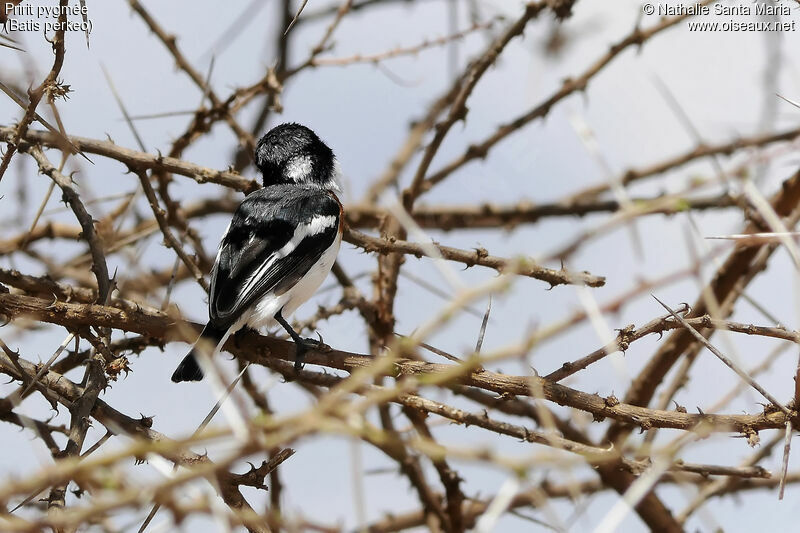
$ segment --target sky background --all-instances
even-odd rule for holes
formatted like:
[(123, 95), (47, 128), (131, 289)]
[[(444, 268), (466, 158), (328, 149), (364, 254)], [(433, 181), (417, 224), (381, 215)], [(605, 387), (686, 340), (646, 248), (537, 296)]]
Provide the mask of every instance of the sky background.
[[(420, 200), (424, 204), (547, 202), (608, 179), (607, 172), (576, 134), (576, 122), (589, 125), (608, 166), (615, 175), (686, 151), (698, 143), (696, 135), (709, 144), (766, 131), (795, 128), (800, 112), (773, 94), (800, 101), (799, 33), (691, 32), (684, 22), (650, 40), (641, 50), (628, 49), (591, 81), (587, 91), (565, 98), (542, 120), (535, 121), (494, 148), (487, 160), (470, 163)], [(451, 80), (450, 47), (441, 47), (382, 64), (311, 68), (290, 81), (282, 98), (284, 112), (269, 122), (298, 121), (314, 129), (335, 151), (344, 171), (344, 205), (360, 200), (405, 138), (409, 124)], [(103, 76), (105, 67), (131, 115), (193, 110), (203, 96), (124, 1), (87, 1), (93, 29), (88, 50), (82, 32), (67, 33), (67, 56), (61, 76), (73, 91), (59, 108), (68, 133), (137, 147)], [(641, 16), (641, 2), (619, 0), (613, 3), (578, 2), (563, 28), (566, 44), (557, 55), (542, 54), (553, 26), (549, 13), (530, 24), (523, 38), (514, 40), (470, 97), (468, 121), (452, 128), (431, 168), (435, 170), (476, 141), (552, 94), (566, 77), (579, 75), (640, 21), (644, 29), (658, 22), (658, 16)], [(322, 523), (357, 527), (351, 463), (358, 452), (366, 470), (379, 472), (365, 478), (367, 520), (418, 507), (406, 478), (380, 470), (393, 465), (379, 451), (339, 438), (316, 438), (296, 443), (297, 454), (282, 466), (285, 511), (307, 514)], [(222, 96), (259, 79), (275, 59), (276, 2), (266, 2), (220, 46), (218, 40), (251, 2), (172, 1), (143, 3), (164, 28), (179, 35), (178, 45), (195, 68), (205, 73), (213, 56), (212, 87)], [(646, 216), (636, 225), (645, 245), (639, 258), (626, 229), (611, 232), (584, 247), (567, 266), (607, 277), (607, 286), (590, 292), (600, 302), (610, 301), (640, 277), (652, 279), (692, 264), (686, 241), (688, 216)], [(127, 415), (155, 415), (153, 428), (171, 436), (189, 435), (216, 401), (207, 383), (173, 385), (168, 378), (188, 346), (172, 342), (162, 351), (150, 348), (131, 361), (134, 371), (107, 391), (102, 398)], [(333, 57), (375, 53), (449, 34), (451, 1), (423, 0), (410, 4), (401, 2), (348, 16), (335, 33)], [(550, 324), (582, 307), (575, 287), (553, 288), (534, 279), (521, 279), (494, 301), (484, 349), (505, 346), (532, 326)], [(547, 220), (509, 232), (478, 230), (431, 235), (444, 244), (465, 248), (484, 246), (494, 255), (546, 257), (573, 237), (607, 219), (607, 215)], [(798, 490), (790, 487), (782, 503), (772, 491), (750, 496), (746, 506), (728, 497), (712, 501), (687, 524), (688, 530), (787, 530), (796, 520)], [(625, 356), (611, 356), (566, 383), (583, 391), (622, 395), (660, 341), (649, 337), (635, 343)], [(786, 252), (780, 251), (747, 291), (790, 328), (798, 325), (798, 279)], [(49, 184), (27, 157), (19, 156), (0, 186), (0, 220), (28, 225)], [(40, 33), (12, 32), (27, 53), (0, 48), (0, 80), (41, 80), (51, 66), (52, 52)], [(0, 477), (21, 476), (51, 461), (45, 448), (29, 434), (0, 426)], [(739, 380), (705, 351), (696, 364), (694, 381), (675, 398), (689, 409), (710, 405)], [(135, 179), (121, 164), (95, 156), (93, 166), (73, 157), (66, 167), (75, 172), (83, 193), (99, 197), (132, 189)], [(529, 362), (541, 374), (605, 344), (588, 323), (536, 349)], [(399, 333), (408, 333), (438, 312), (446, 303), (401, 277), (397, 309)], [(555, 501), (550, 512), (528, 511), (544, 521), (556, 516), (573, 531), (589, 531), (619, 498), (608, 492), (585, 500), (586, 507)], [(476, 429), (440, 425), (435, 434), (444, 443), (469, 442), (523, 458), (544, 450)], [(220, 170), (231, 164), (235, 138), (223, 123), (185, 152), (183, 159)], [(720, 435), (686, 448), (685, 461), (736, 464), (753, 453), (742, 440)], [(354, 312), (320, 324), (325, 341), (338, 349), (361, 352), (367, 349), (362, 323)], [(432, 338), (431, 344), (457, 355), (473, 350), (481, 318), (464, 313)], [(681, 191), (694, 176), (713, 176), (714, 168), (707, 160), (629, 188), (631, 197)], [(166, 151), (190, 120), (186, 115), (135, 122), (149, 152)], [(20, 338), (3, 327), (0, 336), (22, 348), (27, 359), (47, 359), (66, 334), (56, 327)], [(277, 411), (288, 414), (309, 405), (309, 396), (264, 371), (258, 373)], [(456, 462), (464, 474), (466, 492), (484, 497), (497, 492), (510, 473)], [(760, 381), (780, 399), (791, 397), (797, 350), (787, 352)], [(644, 296), (607, 319), (609, 328), (641, 325), (664, 312), (653, 299)], [(700, 237), (735, 233), (743, 226), (738, 210), (696, 214)], [(744, 336), (714, 336), (750, 366), (763, 359), (773, 344)], [(766, 196), (798, 168), (797, 147), (774, 159), (758, 186)], [(207, 318), (203, 291), (189, 282), (177, 286), (173, 297), (186, 317), (199, 323)], [(302, 63), (328, 24), (314, 22), (297, 26), (289, 65)], [(171, 190), (176, 200), (221, 195), (222, 189), (178, 176)], [(697, 282), (689, 279), (655, 292), (668, 305), (696, 300)], [(351, 275), (371, 270), (375, 260), (345, 242), (339, 257)], [(175, 258), (155, 236), (139, 251), (146, 266), (170, 266)], [(222, 214), (199, 226), (208, 250), (214, 250), (228, 222)], [(518, 17), (522, 5), (515, 1), (479, 1), (482, 14)], [(486, 46), (485, 36), (474, 33), (461, 42), (457, 50), (459, 67)], [(408, 258), (407, 271), (446, 287), (431, 261)], [(694, 495), (670, 487), (658, 490), (667, 504), (679, 512)], [(468, 286), (493, 278), (492, 270), (451, 267)], [(497, 525), (496, 531), (537, 531), (537, 525), (508, 515)], [(759, 397), (746, 393), (724, 412), (759, 412)], [(772, 326), (748, 304), (740, 301), (733, 319)], [(0, 124), (13, 124), (22, 114), (9, 99), (0, 97)], [(39, 274), (23, 257), (0, 257), (0, 265)], [(697, 132), (689, 132), (660, 87), (673, 95)], [(531, 472), (531, 483), (559, 474), (544, 461)], [(72, 222), (53, 196), (46, 218)], [(457, 2), (457, 30), (469, 26), (467, 3)], [(504, 362), (498, 369), (523, 376), (532, 370), (517, 362)], [(162, 474), (141, 465), (130, 472), (143, 482)], [(33, 398), (25, 404), (25, 413), (47, 413), (46, 404)], [(184, 523), (184, 531), (216, 531), (214, 523)], [(644, 531), (643, 523), (631, 514), (620, 531)], [(320, 293), (317, 303), (336, 303), (339, 289)], [(16, 201), (14, 192), (23, 181), (28, 185), (27, 203)], [(168, 516), (157, 516), (152, 530), (170, 530)], [(239, 118), (249, 125), (258, 106), (249, 106)], [(59, 242), (66, 258), (83, 248)], [(308, 13), (330, 4), (309, 0)], [(726, 170), (745, 158), (721, 159)], [(310, 315), (316, 307), (310, 302), (297, 315)], [(659, 442), (667, 442), (675, 433), (663, 430)], [(598, 425), (587, 429), (596, 438), (604, 428)], [(778, 456), (764, 463), (777, 472)], [(19, 232), (0, 228), (0, 239)], [(126, 515), (119, 525), (133, 523), (137, 516)], [(709, 241), (695, 237), (697, 247), (709, 247)], [(265, 494), (246, 493), (259, 503)], [(786, 21), (798, 18), (795, 5)], [(733, 17), (707, 17), (720, 23)], [(101, 436), (94, 428), (87, 442)], [(575, 477), (592, 477), (578, 468)], [(790, 470), (800, 466), (793, 454)], [(0, 386), (3, 396), (13, 387)]]

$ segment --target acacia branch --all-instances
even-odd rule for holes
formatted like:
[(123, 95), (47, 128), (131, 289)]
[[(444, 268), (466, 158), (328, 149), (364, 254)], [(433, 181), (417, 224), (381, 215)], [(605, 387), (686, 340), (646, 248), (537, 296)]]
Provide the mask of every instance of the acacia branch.
[[(221, 497), (225, 502), (244, 522), (250, 532), (268, 533), (269, 529), (263, 522), (259, 523), (258, 516), (245, 500), (239, 489), (239, 485), (249, 485), (255, 475), (243, 474), (233, 474), (223, 470), (219, 472), (207, 456), (183, 450), (176, 452), (162, 452), (163, 457), (177, 464), (189, 467), (205, 466), (214, 473), (218, 482), (217, 487)], [(121, 434), (153, 443), (166, 444), (165, 448), (179, 449), (176, 443), (167, 437), (151, 428), (152, 421), (146, 418), (134, 419), (114, 409), (102, 400), (96, 399), (90, 409), (91, 415), (104, 425), (114, 434)], [(59, 402), (70, 408), (82, 400), (86, 391), (68, 379), (52, 371), (47, 371), (35, 386), (44, 388), (54, 393)], [(21, 358), (12, 359), (5, 354), (0, 353), (0, 370), (18, 380), (29, 383), (37, 373), (35, 366)], [(280, 455), (276, 461), (269, 463), (269, 467), (273, 468), (292, 455), (288, 452)], [(69, 479), (73, 476), (69, 467), (55, 481)], [(70, 463), (74, 468), (78, 464)]]
[[(543, 219), (557, 217), (582, 217), (587, 215), (618, 212), (623, 208), (617, 200), (569, 200), (539, 204), (529, 201), (508, 205), (423, 205), (415, 206), (411, 216), (421, 228), (448, 231), (466, 229), (498, 228), (512, 229), (524, 224), (533, 224)], [(693, 198), (681, 195), (633, 198), (629, 199), (636, 207), (637, 216), (660, 214), (669, 215), (691, 211), (699, 211), (737, 207), (741, 206), (741, 199), (737, 196), (726, 193), (719, 195)], [(369, 204), (346, 205), (345, 213), (350, 228), (375, 229), (389, 213), (382, 207)]]
[(489, 45), (487, 49), (469, 68), (464, 77), (464, 83), (455, 96), (446, 117), (434, 127), (435, 135), (423, 153), (422, 158), (409, 187), (403, 193), (403, 204), (405, 209), (410, 211), (416, 198), (420, 194), (425, 176), (432, 161), (447, 134), (452, 126), (459, 120), (466, 120), (467, 111), (466, 102), (478, 82), (489, 67), (494, 63), (508, 43), (517, 36), (522, 34), (529, 21), (538, 16), (547, 6), (547, 2), (536, 2), (527, 4), (521, 17)]
[[(571, 94), (585, 90), (592, 79), (625, 50), (630, 47), (641, 46), (656, 35), (688, 18), (688, 14), (674, 17), (665, 17), (657, 24), (647, 29), (642, 29), (638, 26), (628, 35), (610, 47), (608, 51), (588, 67), (583, 73), (576, 77), (566, 79), (558, 90), (540, 104), (517, 118), (498, 127), (495, 132), (481, 142), (472, 145), (460, 156), (454, 159), (439, 170), (426, 178), (422, 183), (419, 189), (420, 194), (428, 191), (458, 169), (470, 161), (487, 156), (491, 148), (511, 134), (516, 132), (524, 126), (534, 120), (546, 116), (552, 107)], [(717, 0), (704, 0), (698, 5), (708, 5)]]
[(223, 118), (237, 137), (242, 146), (246, 147), (251, 153), (255, 148), (255, 140), (252, 135), (241, 127), (200, 73), (193, 68), (178, 47), (176, 37), (167, 33), (141, 4), (138, 0), (129, 0), (130, 6), (142, 19), (148, 27), (158, 38), (167, 49), (175, 60), (178, 67), (186, 73), (208, 99)]
[[(719, 302), (726, 313), (731, 312), (733, 304), (747, 285), (757, 273), (761, 272), (777, 246), (772, 244), (734, 249), (724, 263), (718, 270), (706, 290)], [(655, 389), (680, 356), (694, 342), (694, 338), (686, 330), (677, 330), (661, 346), (633, 382), (626, 396), (626, 402), (638, 405), (646, 405), (651, 399)], [(800, 171), (783, 183), (782, 188), (772, 199), (772, 207), (780, 217), (790, 217), (787, 226), (792, 227), (800, 216), (800, 211), (797, 207), (800, 202)], [(701, 295), (692, 307), (692, 313), (686, 318), (693, 318), (704, 315), (709, 312), (707, 298)], [(756, 233), (762, 229), (751, 222), (742, 233)], [(708, 338), (715, 330), (705, 329), (701, 332)]]
[[(492, 268), (501, 273), (511, 273), (534, 278), (548, 283), (552, 286), (567, 284), (578, 284), (599, 287), (605, 284), (605, 278), (601, 276), (596, 276), (587, 272), (575, 273), (564, 270), (555, 270), (540, 266), (527, 259), (512, 260), (490, 255), (485, 249), (479, 248), (472, 252), (433, 243), (436, 251), (445, 259), (462, 263), (468, 267), (476, 265)], [(383, 239), (370, 236), (354, 230), (346, 230), (344, 240), (361, 248), (368, 252), (376, 252), (382, 254), (398, 253), (413, 255), (417, 257), (430, 256), (427, 246), (397, 239)]]
[[(761, 414), (735, 415), (696, 414), (650, 409), (620, 402), (612, 396), (605, 398), (573, 389), (539, 377), (505, 375), (487, 371), (470, 372), (469, 367), (400, 359), (395, 363), (397, 374), (446, 376), (449, 383), (467, 385), (498, 393), (542, 398), (555, 403), (590, 413), (598, 420), (611, 418), (630, 426), (646, 428), (661, 427), (688, 430), (703, 428), (718, 432), (740, 432), (782, 428), (787, 420), (785, 413), (768, 411)], [(26, 317), (71, 328), (78, 328), (90, 325), (113, 328), (158, 338), (165, 342), (177, 340), (192, 342), (202, 326), (194, 324), (187, 328), (177, 319), (158, 311), (128, 310), (94, 304), (73, 304), (14, 294), (0, 294), (0, 313), (13, 320)], [(234, 340), (229, 340), (224, 348), (241, 359), (262, 365), (271, 358), (294, 361), (294, 342), (247, 333)], [(327, 352), (309, 351), (306, 362), (348, 371), (368, 367), (375, 359), (371, 356), (335, 350)]]
[[(655, 319), (638, 329), (634, 329), (632, 325), (620, 330), (616, 339), (605, 346), (578, 360), (564, 363), (561, 368), (549, 374), (544, 378), (554, 381), (560, 381), (577, 372), (584, 369), (612, 353), (619, 351), (624, 351), (635, 341), (654, 333), (660, 334), (668, 330), (681, 329), (683, 325), (670, 316)], [(707, 314), (701, 317), (686, 319), (686, 323), (695, 328), (723, 330), (780, 339), (800, 344), (800, 332), (789, 330), (782, 326), (772, 327), (754, 325), (719, 319), (714, 319)]]
[(97, 280), (98, 291), (98, 301), (103, 302), (107, 300), (111, 287), (111, 281), (109, 277), (102, 243), (96, 232), (93, 219), (86, 210), (75, 188), (71, 179), (63, 175), (57, 168), (53, 166), (38, 146), (21, 145), (20, 150), (29, 153), (37, 162), (40, 172), (51, 178), (61, 189), (64, 199), (68, 204), (77, 218), (82, 230), (81, 236), (88, 242), (93, 262), (92, 270)]
[(164, 237), (165, 244), (174, 250), (177, 255), (191, 273), (197, 282), (208, 292), (209, 286), (196, 262), (184, 251), (182, 245), (174, 236), (169, 228), (165, 215), (159, 204), (153, 188), (146, 173), (142, 171), (136, 171), (138, 177), (160, 229)]
[[(0, 163), (0, 182), (10, 164), (12, 158), (20, 143), (25, 137), (31, 122), (37, 117), (36, 108), (46, 93), (51, 100), (56, 96), (66, 94), (58, 84), (57, 80), (64, 62), (65, 52), (65, 44), (64, 37), (66, 17), (65, 9), (68, 5), (68, 0), (59, 0), (59, 6), (58, 27), (51, 42), (55, 58), (51, 69), (41, 84), (35, 89), (29, 91), (29, 102), (22, 119), (16, 128), (12, 136), (5, 140), (9, 145)], [(5, 14), (5, 4), (2, 10)]]
[[(260, 188), (260, 184), (254, 180), (249, 180), (234, 172), (228, 171), (220, 171), (194, 164), (178, 158), (150, 154), (122, 147), (112, 142), (75, 136), (66, 137), (82, 152), (95, 154), (117, 160), (131, 168), (143, 170), (156, 170), (185, 176), (194, 180), (198, 183), (213, 183), (239, 191), (248, 193)], [(37, 130), (27, 130), (22, 139), (29, 143), (58, 148), (60, 147), (58, 137), (49, 132)], [(0, 127), (0, 141), (7, 142), (13, 138), (14, 131), (12, 127)]]
[[(737, 138), (732, 141), (713, 145), (699, 144), (690, 150), (652, 165), (640, 168), (632, 168), (625, 171), (616, 179), (620, 185), (624, 187), (632, 183), (677, 169), (696, 160), (721, 155), (730, 155), (749, 148), (758, 148), (781, 142), (794, 142), (800, 135), (800, 128), (793, 128), (779, 132)], [(571, 196), (566, 202), (591, 202), (604, 193), (610, 190), (610, 185), (604, 184), (587, 188)]]

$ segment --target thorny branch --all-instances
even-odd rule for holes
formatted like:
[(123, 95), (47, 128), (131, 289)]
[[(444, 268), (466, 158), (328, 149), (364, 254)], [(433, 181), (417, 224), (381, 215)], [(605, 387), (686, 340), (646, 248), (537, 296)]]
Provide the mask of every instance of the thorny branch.
[[(281, 1), (269, 40), (275, 60), (261, 57), (253, 79), (219, 81), (159, 21), (158, 11), (133, 0), (127, 3), (201, 101), (170, 142), (152, 153), (66, 131), (54, 103), (70, 91), (63, 29), (52, 34), (53, 64), (25, 101), (20, 80), (0, 79), (20, 119), (3, 116), (0, 202), (5, 206), (17, 195), (20, 218), (4, 211), (0, 250), (0, 372), (10, 380), (0, 401), (1, 430), (21, 430), (48, 449), (48, 462), (15, 479), (0, 479), (0, 528), (4, 531), (75, 531), (87, 525), (111, 531), (118, 513), (163, 509), (158, 516), (175, 523), (201, 516), (251, 531), (342, 531), (291, 502), (298, 488), (284, 462), (298, 467), (308, 460), (302, 444), (333, 435), (372, 446), (410, 488), (417, 510), (385, 509), (386, 517), (360, 525), (374, 533), (422, 527), (435, 532), (462, 533), (494, 517), (500, 501), (507, 515), (529, 509), (540, 523), (555, 517), (549, 500), (569, 501), (578, 516), (586, 510), (580, 499), (611, 491), (632, 502), (631, 488), (662, 463), (665, 469), (632, 507), (651, 531), (681, 531), (690, 526), (697, 510), (720, 496), (797, 486), (800, 472), (783, 472), (768, 456), (784, 442), (784, 465), (788, 464), (792, 434), (800, 425), (800, 367), (794, 359), (787, 371), (778, 350), (800, 344), (800, 333), (772, 314), (770, 295), (744, 294), (759, 273), (775, 267), (778, 244), (762, 241), (715, 246), (693, 256), (689, 266), (658, 274), (600, 268), (628, 253), (624, 246), (596, 248), (596, 237), (637, 221), (688, 220), (696, 227), (706, 214), (730, 217), (736, 234), (775, 231), (763, 209), (736, 181), (757, 165), (779, 160), (797, 148), (800, 128), (767, 129), (713, 143), (699, 143), (609, 175), (608, 183), (582, 183), (554, 198), (532, 189), (510, 200), (491, 197), (462, 203), (456, 182), (466, 164), (481, 158), (491, 165), (500, 145), (577, 94), (589, 92), (609, 66), (676, 30), (689, 15), (642, 20), (577, 71), (507, 119), (502, 118), (467, 142), (456, 139), (460, 122), (479, 130), (483, 83), (502, 73), (511, 50), (555, 55), (559, 36), (569, 46), (574, 0), (529, 1), (512, 17), (500, 17), (469, 1), (469, 24), (365, 56), (340, 53), (337, 38), (392, 11), (436, 2), (343, 1), (329, 8)], [(256, 138), (274, 121), (292, 87), (362, 62), (386, 71), (390, 59), (426, 57), (484, 38), (473, 58), (455, 66), (438, 95), (407, 121), (407, 131), (374, 179), (354, 175), (362, 200), (345, 195), (345, 246), (334, 271), (335, 282), (318, 293), (317, 307), (294, 321), (300, 331), (347, 329), (353, 346), (323, 346), (307, 354), (307, 368), (294, 370), (294, 343), (246, 330), (224, 345), (245, 373), (229, 399), (215, 406), (227, 419), (190, 437), (155, 431), (153, 417), (124, 414), (104, 395), (132, 370), (131, 357), (148, 358), (174, 344), (194, 342), (201, 327), (185, 318), (200, 302), (176, 296), (178, 286), (206, 289), (213, 235), (205, 234), (260, 185), (249, 170)], [(734, 368), (754, 367), (746, 380), (767, 398), (762, 405), (730, 406), (748, 387), (740, 384), (705, 410), (682, 406), (710, 380), (694, 368), (704, 349), (715, 347)], [(532, 308), (485, 320), (480, 335), (504, 332), (504, 341), (473, 351), (474, 337), (460, 322), (463, 312), (500, 293), (536, 301)], [(768, 208), (791, 231), (800, 218), (800, 176), (776, 168)], [(26, 212), (31, 188), (20, 173), (18, 191), (10, 190), (10, 171), (30, 160), (60, 193), (64, 206), (42, 205), (35, 217)], [(231, 139), (232, 166), (218, 170), (195, 162), (190, 148), (212, 138), (217, 123)], [(473, 490), (473, 472), (464, 463), (504, 472), (520, 486), (514, 495)], [(629, 385), (616, 393), (595, 378), (620, 351), (637, 371)], [(314, 399), (287, 412), (267, 394), (264, 371), (284, 379), (276, 388), (298, 387)], [(745, 339), (774, 353), (759, 365), (732, 363), (724, 339)], [(117, 164), (119, 175), (99, 177), (95, 169), (66, 170), (75, 152)], [(693, 447), (706, 437), (735, 451), (712, 464), (692, 460)], [(647, 294), (678, 287), (688, 304), (665, 316)], [(180, 467), (170, 476), (139, 485), (129, 474), (163, 460)], [(686, 169), (708, 157), (729, 180), (724, 191), (714, 179), (694, 179)], [(40, 341), (69, 334), (52, 365), (36, 364)], [(790, 398), (761, 386), (763, 375), (795, 376)], [(435, 268), (448, 285), (420, 279), (408, 257), (426, 258), (419, 269)], [(692, 487), (694, 496), (685, 508), (660, 487)], [(612, 199), (606, 193), (645, 182), (653, 189)], [(434, 186), (456, 202), (421, 203)], [(696, 295), (682, 282), (714, 272)], [(93, 186), (101, 178), (112, 184), (110, 197), (94, 197)], [(759, 319), (739, 317), (741, 299), (759, 309)], [(0, 53), (18, 53), (17, 43), (0, 34)], [(554, 35), (545, 47), (533, 39), (546, 24)], [(525, 167), (523, 177), (558, 181), (557, 168), (544, 177)], [(739, 463), (740, 447), (758, 444), (763, 435), (766, 441)], [(586, 322), (594, 325), (601, 340), (587, 345)], [(48, 103), (58, 129), (42, 117), (41, 101)], [(545, 254), (539, 229), (560, 252)], [(224, 441), (226, 453), (195, 453)], [(43, 399), (55, 412), (49, 415), (30, 407)], [(643, 247), (659, 247), (662, 234), (653, 234)], [(238, 35), (229, 30), (220, 43), (230, 47)], [(183, 499), (189, 486), (211, 489)], [(164, 242), (159, 254), (146, 251), (152, 241)], [(442, 310), (427, 309), (427, 290)], [(510, 247), (502, 236), (509, 231), (520, 246)], [(571, 229), (552, 233), (548, 222)], [(580, 307), (568, 297), (581, 290)], [(621, 313), (638, 308), (636, 321)], [(704, 340), (725, 331), (720, 343)]]

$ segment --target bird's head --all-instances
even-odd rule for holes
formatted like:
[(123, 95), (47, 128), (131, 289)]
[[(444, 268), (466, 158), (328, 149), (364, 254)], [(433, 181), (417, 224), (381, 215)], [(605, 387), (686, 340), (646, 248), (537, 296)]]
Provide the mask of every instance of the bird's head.
[(262, 174), (264, 186), (283, 184), (314, 185), (325, 189), (340, 190), (338, 182), (339, 169), (332, 150), (310, 129), (297, 123), (285, 123), (275, 127), (268, 132), (258, 141), (255, 152), (255, 164)]

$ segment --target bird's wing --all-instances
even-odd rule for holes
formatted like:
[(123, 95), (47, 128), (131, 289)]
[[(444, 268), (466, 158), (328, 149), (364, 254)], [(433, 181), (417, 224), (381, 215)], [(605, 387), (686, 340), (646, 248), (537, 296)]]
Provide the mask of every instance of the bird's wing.
[(280, 294), (292, 287), (301, 279), (335, 241), (339, 230), (341, 206), (333, 194), (319, 189), (311, 190), (276, 186), (259, 190), (248, 196), (238, 208), (222, 241), (212, 273), (209, 302), (210, 319), (217, 327), (229, 327), (254, 303), (270, 292)]

